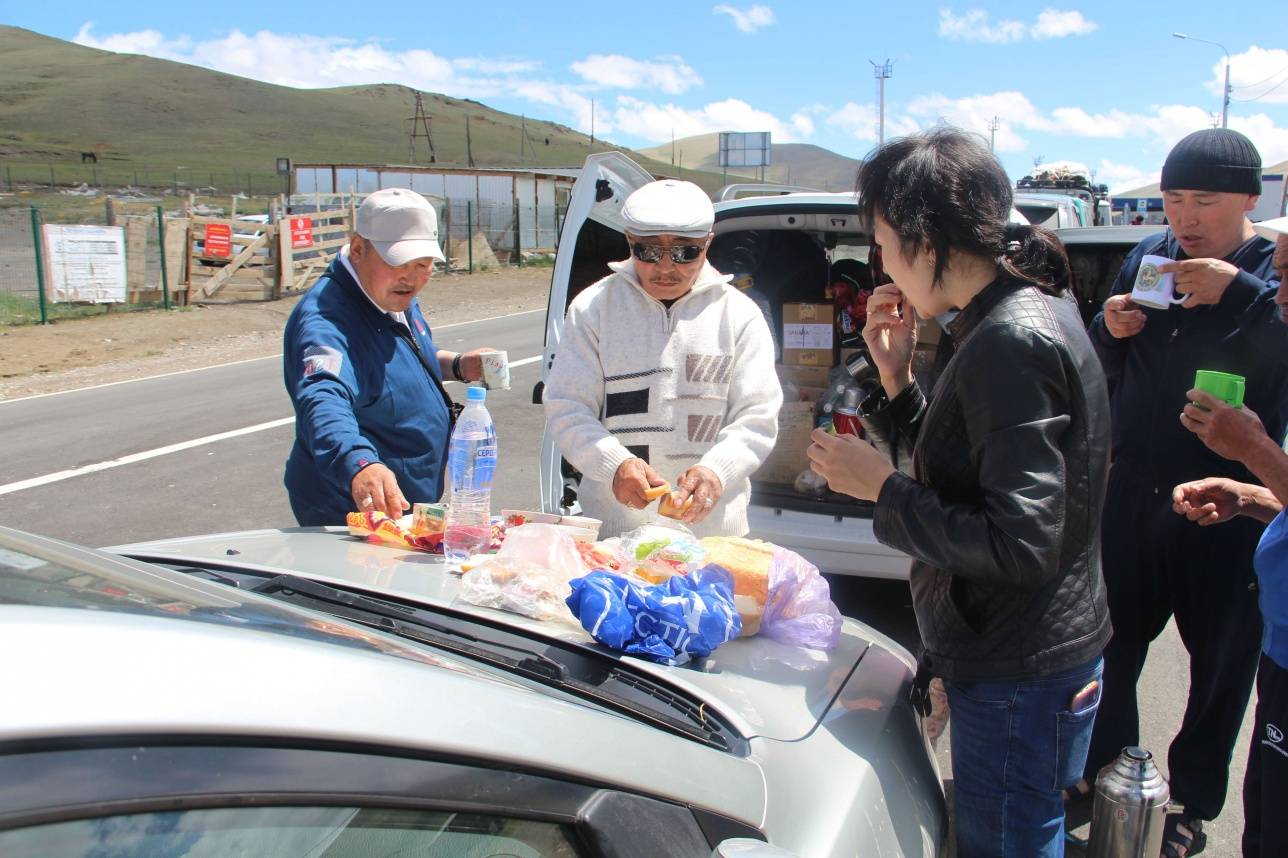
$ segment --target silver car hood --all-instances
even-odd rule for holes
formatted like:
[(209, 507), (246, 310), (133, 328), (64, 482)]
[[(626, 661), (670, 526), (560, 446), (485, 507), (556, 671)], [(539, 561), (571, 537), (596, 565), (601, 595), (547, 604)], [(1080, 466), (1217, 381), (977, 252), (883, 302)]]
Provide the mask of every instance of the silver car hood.
[[(548, 637), (590, 644), (594, 643), (586, 633), (571, 623), (543, 622), (515, 614), (475, 606), (460, 599), (460, 582), (441, 557), (368, 542), (349, 536), (343, 527), (252, 531), (165, 540), (114, 547), (106, 550), (150, 560), (179, 561), (302, 576), (321, 583), (334, 583), (376, 594), (412, 600), (430, 607), (445, 606)], [(702, 668), (670, 667), (624, 656), (636, 668), (656, 675), (668, 683), (685, 688), (720, 711), (744, 736), (793, 741), (811, 734), (828, 711), (841, 688), (871, 645), (886, 648), (912, 667), (913, 660), (901, 646), (868, 626), (847, 618), (838, 648), (828, 653), (783, 644), (762, 636), (739, 639), (720, 647)]]

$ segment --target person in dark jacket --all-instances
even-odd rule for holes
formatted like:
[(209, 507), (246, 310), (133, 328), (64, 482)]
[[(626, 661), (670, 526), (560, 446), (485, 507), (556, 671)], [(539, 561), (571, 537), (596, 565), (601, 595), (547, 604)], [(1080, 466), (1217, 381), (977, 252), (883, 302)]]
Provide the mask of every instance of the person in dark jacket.
[[(1247, 405), (1261, 416), (1272, 437), (1283, 438), (1288, 397), (1288, 371), (1266, 344), (1283, 335), (1274, 304), (1273, 243), (1255, 235), (1247, 216), (1260, 193), (1260, 157), (1247, 137), (1225, 129), (1206, 129), (1180, 140), (1164, 163), (1161, 184), (1170, 230), (1145, 240), (1128, 255), (1109, 298), (1089, 329), (1110, 385), (1113, 432), (1113, 465), (1104, 520), (1104, 572), (1115, 635), (1105, 653), (1105, 693), (1079, 793), (1087, 795), (1099, 769), (1140, 738), (1135, 687), (1150, 645), (1173, 616), (1190, 657), (1190, 689), (1181, 726), (1168, 751), (1171, 798), (1185, 810), (1169, 815), (1165, 840), (1173, 856), (1194, 855), (1203, 848), (1202, 820), (1216, 819), (1225, 801), (1230, 761), (1255, 674), (1260, 633), (1252, 560), (1262, 526), (1244, 517), (1216, 529), (1193, 529), (1171, 512), (1172, 487), (1211, 475), (1250, 483), (1247, 469), (1210, 451), (1175, 419), (1200, 368), (1245, 376)], [(1163, 255), (1177, 261), (1158, 269), (1176, 274), (1176, 294), (1189, 296), (1183, 304), (1163, 311), (1136, 305), (1129, 298), (1143, 255)]]
[(386, 189), (369, 195), (357, 210), (353, 237), (290, 315), (284, 332), (283, 377), (296, 414), (296, 439), (286, 464), (284, 481), (295, 518), (304, 526), (343, 525), (347, 512), (374, 510), (399, 518), (410, 506), (409, 501), (437, 501), (443, 490), (443, 474), (452, 420), (452, 403), (442, 384), (449, 371), (458, 381), (477, 380), (483, 375), (479, 350), (461, 354), (437, 349), (416, 299), (430, 278), (434, 259), (442, 260), (434, 209), (422, 195), (404, 189)]
[[(1111, 632), (1099, 566), (1100, 517), (1108, 469), (1109, 426), (1106, 382), (1068, 289), (1069, 263), (1056, 237), (1039, 227), (1007, 225), (1013, 195), (1005, 172), (981, 139), (956, 129), (943, 129), (887, 143), (866, 160), (859, 174), (860, 216), (872, 225), (886, 273), (894, 280), (870, 297), (864, 337), (882, 380), (881, 402), (864, 406), (889, 437), (915, 440), (915, 479), (896, 471), (887, 459), (863, 440), (815, 431), (811, 467), (837, 491), (876, 502), (873, 525), (878, 540), (912, 555), (911, 590), (928, 669), (945, 680), (952, 717), (952, 751), (958, 856), (1061, 856), (1064, 850), (1062, 789), (1078, 781), (1099, 700), (1100, 655)], [(929, 403), (910, 372), (918, 319), (957, 313), (947, 326), (954, 348)]]

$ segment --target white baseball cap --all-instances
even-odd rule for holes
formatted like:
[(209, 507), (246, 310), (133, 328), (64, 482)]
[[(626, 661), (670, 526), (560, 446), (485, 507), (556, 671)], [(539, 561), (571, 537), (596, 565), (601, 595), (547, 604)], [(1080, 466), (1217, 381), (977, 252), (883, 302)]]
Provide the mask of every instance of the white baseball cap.
[(389, 188), (369, 194), (356, 211), (354, 232), (370, 241), (386, 264), (397, 267), (418, 259), (430, 257), (446, 261), (439, 244), (436, 212), (428, 201), (420, 194), (407, 189)]
[(1256, 233), (1267, 240), (1274, 241), (1280, 236), (1288, 235), (1288, 216), (1252, 224), (1253, 228)]

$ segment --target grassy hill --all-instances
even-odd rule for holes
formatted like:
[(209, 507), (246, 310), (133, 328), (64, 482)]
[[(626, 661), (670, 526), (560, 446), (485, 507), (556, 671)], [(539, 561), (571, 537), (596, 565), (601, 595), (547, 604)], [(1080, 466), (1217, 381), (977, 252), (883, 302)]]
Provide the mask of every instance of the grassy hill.
[[(765, 171), (765, 181), (797, 185), (828, 191), (853, 190), (860, 161), (811, 144), (772, 144), (771, 165)], [(686, 173), (691, 169), (719, 173), (718, 156), (719, 134), (713, 133), (678, 139), (674, 145), (677, 165), (682, 164)], [(642, 154), (670, 165), (672, 155), (672, 144), (668, 144), (641, 150)], [(744, 169), (737, 176), (731, 171), (728, 175), (728, 181), (756, 181), (756, 171)]]
[[(96, 152), (101, 183), (129, 183), (136, 174), (142, 184), (168, 186), (178, 167), (182, 184), (204, 184), (209, 175), (249, 174), (272, 187), (275, 158), (286, 155), (297, 162), (407, 163), (409, 118), (414, 112), (414, 90), (395, 84), (305, 90), (268, 84), (171, 61), (98, 50), (13, 27), (0, 27), (0, 168), (8, 167), (14, 180), (48, 181), (50, 164), (62, 175), (89, 175), (90, 167), (81, 168), (81, 151)], [(587, 154), (615, 147), (559, 124), (528, 117), (525, 130), (533, 146), (521, 155), (521, 118), (472, 101), (425, 93), (438, 164), (467, 163), (465, 119), (469, 115), (472, 155), (477, 166), (579, 166)], [(669, 163), (630, 154), (654, 172), (672, 173)], [(712, 190), (719, 185), (719, 174), (693, 175), (685, 175)], [(429, 161), (424, 141), (419, 140), (417, 163)]]

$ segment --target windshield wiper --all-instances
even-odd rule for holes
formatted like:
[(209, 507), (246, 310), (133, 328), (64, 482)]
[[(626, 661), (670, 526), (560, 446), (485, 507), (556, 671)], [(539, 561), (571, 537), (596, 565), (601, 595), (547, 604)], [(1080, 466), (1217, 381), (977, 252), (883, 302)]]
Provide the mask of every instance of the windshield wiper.
[[(421, 608), (351, 592), (292, 575), (279, 575), (253, 588), (253, 592), (314, 609), (491, 665), (593, 702), (609, 710), (724, 751), (746, 754), (746, 741), (703, 704), (669, 688), (644, 674), (623, 669), (614, 658), (579, 645), (576, 653), (564, 652), (565, 642), (552, 640), (524, 645), (497, 639), (498, 635), (523, 639), (523, 632), (493, 629), (469, 619), (440, 615)], [(574, 677), (569, 665), (532, 648), (541, 644), (571, 658), (592, 681)], [(649, 701), (683, 717), (676, 717), (647, 706)], [(622, 693), (606, 690), (604, 686), (618, 686)], [(474, 633), (478, 629), (492, 633), (485, 636)]]

